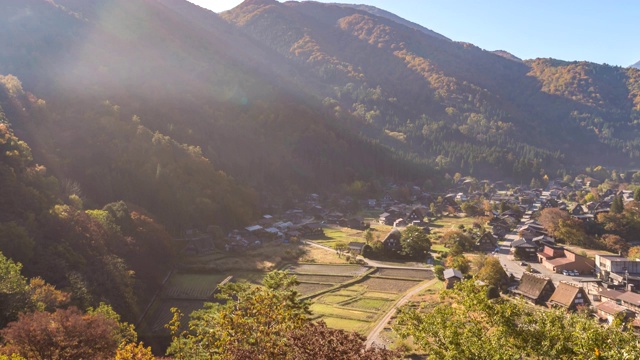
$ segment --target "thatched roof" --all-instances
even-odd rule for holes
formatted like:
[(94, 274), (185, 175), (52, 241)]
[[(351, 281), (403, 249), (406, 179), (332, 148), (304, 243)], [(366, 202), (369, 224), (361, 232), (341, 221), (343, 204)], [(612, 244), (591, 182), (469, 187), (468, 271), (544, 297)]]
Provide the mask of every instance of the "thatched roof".
[(553, 294), (549, 300), (549, 303), (555, 305), (560, 305), (564, 307), (571, 307), (579, 292), (583, 292), (582, 298), (584, 299), (585, 305), (588, 305), (589, 301), (584, 290), (580, 287), (576, 285), (565, 282), (560, 282), (560, 283)]
[(545, 277), (539, 276), (528, 272), (524, 272), (519, 285), (513, 292), (519, 294), (528, 298), (532, 300), (538, 300), (543, 291), (549, 283), (551, 287), (555, 287), (554, 286), (550, 279)]

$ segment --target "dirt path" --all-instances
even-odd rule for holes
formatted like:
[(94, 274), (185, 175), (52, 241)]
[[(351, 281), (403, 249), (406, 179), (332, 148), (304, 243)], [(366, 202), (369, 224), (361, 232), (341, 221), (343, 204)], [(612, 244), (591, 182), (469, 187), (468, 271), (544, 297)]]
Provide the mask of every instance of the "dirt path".
[(366, 345), (367, 348), (371, 347), (376, 341), (381, 332), (387, 325), (395, 313), (396, 313), (397, 309), (407, 303), (409, 299), (423, 290), (428, 287), (440, 280), (434, 278), (434, 279), (420, 285), (406, 294), (394, 304), (394, 306), (381, 318), (373, 329), (372, 329), (367, 338)]

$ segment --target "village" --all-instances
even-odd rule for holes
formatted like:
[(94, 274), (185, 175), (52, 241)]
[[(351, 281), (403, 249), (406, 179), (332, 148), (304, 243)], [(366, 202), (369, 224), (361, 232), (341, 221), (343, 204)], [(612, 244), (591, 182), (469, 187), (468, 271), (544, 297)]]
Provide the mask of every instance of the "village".
[[(490, 258), (498, 259), (504, 273), (503, 281), (496, 285), (504, 296), (524, 299), (535, 306), (564, 308), (568, 311), (587, 311), (604, 324), (621, 317), (640, 329), (640, 261), (625, 258), (621, 253), (560, 243), (541, 222), (541, 213), (550, 209), (586, 226), (597, 222), (600, 214), (608, 214), (616, 200), (628, 205), (634, 201), (633, 190), (604, 190), (597, 201), (579, 203), (577, 193), (592, 193), (596, 188), (588, 181), (552, 181), (544, 188), (513, 187), (501, 182), (480, 181), (462, 177), (448, 193), (427, 193), (416, 187), (391, 185), (380, 198), (359, 200), (348, 197), (324, 199), (318, 194), (311, 194), (293, 208), (274, 214), (265, 215), (255, 224), (220, 235), (220, 229), (190, 230), (177, 241), (184, 260), (170, 277), (156, 304), (150, 310), (154, 331), (162, 331), (170, 305), (196, 309), (205, 301), (211, 301), (218, 282), (242, 280), (259, 283), (260, 271), (272, 269), (287, 269), (298, 277), (301, 296), (312, 301), (315, 316), (333, 327), (357, 331), (368, 337), (368, 345), (388, 346), (395, 338), (390, 329), (395, 310), (403, 304), (438, 300), (433, 295), (465, 279), (473, 278), (475, 264)], [(429, 251), (410, 255), (404, 252), (405, 233), (418, 230), (430, 239)], [(269, 266), (252, 273), (243, 266), (255, 260), (249, 254), (269, 255), (278, 254)], [(320, 257), (306, 257), (300, 254), (310, 249), (322, 253)], [(223, 267), (219, 263), (232, 260), (235, 265)]]

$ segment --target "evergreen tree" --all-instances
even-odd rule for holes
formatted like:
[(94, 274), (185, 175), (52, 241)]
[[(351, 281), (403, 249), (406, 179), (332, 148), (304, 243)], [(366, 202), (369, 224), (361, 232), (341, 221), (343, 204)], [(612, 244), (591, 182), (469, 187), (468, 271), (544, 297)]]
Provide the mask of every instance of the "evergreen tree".
[(621, 196), (615, 196), (611, 204), (610, 211), (614, 214), (619, 214), (623, 212), (624, 208), (623, 201)]

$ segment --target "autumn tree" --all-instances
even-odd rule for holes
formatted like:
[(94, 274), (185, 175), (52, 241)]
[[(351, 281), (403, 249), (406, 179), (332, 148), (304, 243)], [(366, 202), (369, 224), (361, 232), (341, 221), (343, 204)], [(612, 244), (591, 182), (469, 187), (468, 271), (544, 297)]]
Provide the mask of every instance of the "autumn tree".
[[(286, 339), (288, 333), (302, 329), (307, 322), (308, 304), (298, 299), (298, 293), (294, 288), (298, 283), (295, 278), (282, 271), (275, 271), (266, 275), (263, 281), (264, 286), (256, 287), (246, 283), (232, 283), (222, 286), (220, 296), (226, 304), (208, 303), (205, 309), (192, 313), (189, 325), (193, 332), (186, 334), (177, 334), (179, 327), (174, 324), (179, 318), (175, 317), (171, 326), (174, 338), (167, 352), (178, 359), (207, 359), (212, 358), (235, 359), (283, 359), (287, 353), (288, 345)], [(242, 353), (242, 357), (235, 356)]]
[(117, 328), (117, 323), (100, 315), (86, 315), (73, 307), (68, 309), (58, 309), (54, 313), (44, 312), (37, 312), (20, 315), (19, 320), (8, 324), (6, 328), (0, 331), (4, 344), (0, 351), (8, 355), (15, 354), (31, 359), (72, 360), (95, 359), (112, 359), (119, 345), (113, 335)]
[(538, 220), (543, 227), (548, 231), (549, 236), (555, 237), (558, 230), (559, 232), (560, 221), (568, 221), (570, 218), (570, 214), (566, 211), (561, 210), (557, 208), (546, 208), (541, 211)]
[(287, 336), (287, 341), (289, 345), (289, 349), (284, 359), (291, 360), (349, 360), (353, 359), (366, 360), (388, 360), (395, 359), (397, 354), (391, 351), (374, 347), (367, 349), (365, 346), (365, 337), (355, 332), (349, 332), (342, 330), (328, 328), (325, 323), (323, 321), (316, 323), (310, 322), (300, 329), (290, 332)]
[(470, 236), (459, 230), (453, 229), (448, 230), (442, 235), (441, 240), (446, 246), (450, 248), (454, 246), (454, 245), (458, 245), (463, 251), (469, 251), (473, 248), (474, 244), (473, 240)]
[(633, 246), (635, 247), (631, 247), (628, 252), (628, 258), (633, 260), (638, 259), (640, 259), (640, 246)]
[(613, 234), (606, 234), (602, 236), (602, 241), (604, 245), (609, 251), (617, 253), (626, 253), (629, 249), (629, 245), (624, 239), (617, 235)]
[(497, 257), (490, 256), (486, 258), (482, 267), (477, 274), (476, 277), (478, 279), (489, 285), (493, 286), (499, 289), (505, 289), (509, 277), (508, 276)]

